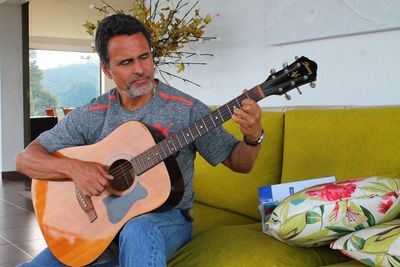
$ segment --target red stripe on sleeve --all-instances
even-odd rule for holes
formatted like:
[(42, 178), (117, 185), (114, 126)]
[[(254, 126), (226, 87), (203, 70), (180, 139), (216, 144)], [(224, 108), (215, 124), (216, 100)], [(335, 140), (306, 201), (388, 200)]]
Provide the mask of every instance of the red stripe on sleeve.
[(159, 96), (167, 100), (175, 100), (180, 101), (187, 104), (192, 105), (193, 105), (193, 102), (189, 100), (185, 99), (181, 97), (175, 96), (171, 96), (164, 94), (166, 93), (160, 92), (159, 91)]
[(109, 105), (103, 105), (99, 106), (92, 106), (88, 109), (90, 110), (93, 111), (91, 110), (95, 110), (108, 109), (109, 107)]

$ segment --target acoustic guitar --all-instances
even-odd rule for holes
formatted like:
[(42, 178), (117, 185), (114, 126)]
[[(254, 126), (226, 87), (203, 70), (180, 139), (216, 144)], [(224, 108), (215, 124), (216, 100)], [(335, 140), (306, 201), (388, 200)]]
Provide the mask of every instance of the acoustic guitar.
[[(76, 187), (73, 181), (69, 179), (57, 180), (46, 180), (32, 179), (32, 195), (35, 212), (46, 243), (52, 252), (62, 263), (72, 266), (83, 266), (92, 262), (102, 254), (127, 221), (135, 216), (154, 211), (160, 211), (172, 208), (179, 203), (183, 195), (184, 187), (183, 180), (174, 156), (180, 150), (231, 118), (234, 108), (241, 108), (241, 103), (246, 97), (258, 101), (270, 95), (282, 95), (293, 89), (306, 84), (314, 85), (317, 75), (317, 64), (305, 57), (301, 57), (291, 64), (284, 64), (284, 68), (278, 72), (272, 71), (267, 80), (256, 86), (187, 127), (173, 134), (156, 144), (148, 128), (140, 122), (134, 121), (127, 122), (116, 129), (108, 136), (99, 142), (91, 145), (67, 148), (59, 150), (53, 153), (56, 157), (64, 157), (99, 163), (103, 165), (114, 178), (109, 187), (98, 196), (86, 197)], [(125, 140), (135, 140), (130, 143)]]

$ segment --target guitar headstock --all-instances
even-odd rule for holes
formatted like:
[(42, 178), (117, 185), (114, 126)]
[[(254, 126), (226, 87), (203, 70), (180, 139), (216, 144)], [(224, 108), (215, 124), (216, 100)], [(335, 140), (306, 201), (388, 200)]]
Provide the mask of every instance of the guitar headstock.
[(277, 72), (273, 69), (271, 70), (271, 74), (266, 81), (259, 85), (264, 93), (265, 97), (271, 95), (285, 95), (288, 100), (290, 100), (290, 96), (286, 94), (291, 90), (296, 88), (301, 95), (301, 91), (297, 88), (306, 84), (310, 84), (310, 86), (314, 88), (317, 75), (317, 64), (311, 60), (303, 56), (295, 59), (297, 60), (289, 65), (286, 63), (283, 64), (283, 69)]

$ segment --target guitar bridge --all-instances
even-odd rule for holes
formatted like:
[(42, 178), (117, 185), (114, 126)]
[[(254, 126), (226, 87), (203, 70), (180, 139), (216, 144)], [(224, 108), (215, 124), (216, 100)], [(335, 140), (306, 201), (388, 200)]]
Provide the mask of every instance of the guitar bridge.
[(76, 189), (76, 194), (78, 202), (80, 205), (82, 209), (87, 215), (91, 223), (95, 220), (97, 219), (97, 215), (94, 209), (93, 203), (92, 202), (90, 198), (85, 196), (79, 189)]

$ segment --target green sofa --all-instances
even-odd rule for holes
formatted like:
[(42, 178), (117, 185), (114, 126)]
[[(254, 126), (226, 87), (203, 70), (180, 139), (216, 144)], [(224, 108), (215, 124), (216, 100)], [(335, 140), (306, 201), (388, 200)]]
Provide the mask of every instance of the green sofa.
[[(320, 107), (274, 108), (263, 111), (262, 122), (266, 136), (254, 169), (250, 174), (242, 174), (234, 173), (221, 164), (214, 168), (204, 161), (199, 155), (196, 159), (196, 164), (194, 183), (195, 192), (194, 215), (194, 230), (193, 239), (176, 253), (168, 262), (168, 266), (291, 266), (312, 267), (316, 266), (355, 267), (363, 265), (327, 247), (313, 248), (305, 248), (290, 246), (262, 233), (259, 214), (257, 210), (258, 200), (258, 187), (265, 185), (334, 175), (339, 180), (380, 175), (398, 176), (400, 172), (400, 106), (388, 106), (386, 107)], [(239, 128), (231, 121), (223, 125), (229, 131), (241, 139)]]

